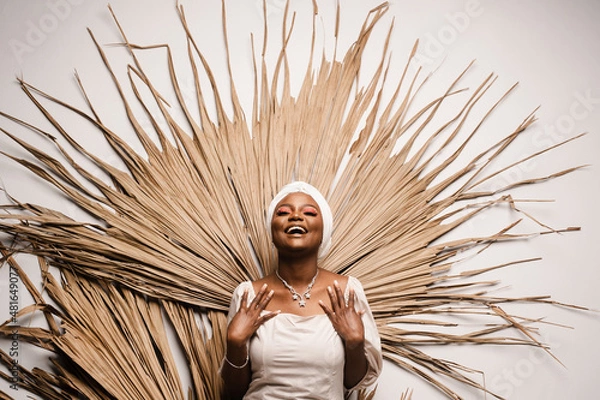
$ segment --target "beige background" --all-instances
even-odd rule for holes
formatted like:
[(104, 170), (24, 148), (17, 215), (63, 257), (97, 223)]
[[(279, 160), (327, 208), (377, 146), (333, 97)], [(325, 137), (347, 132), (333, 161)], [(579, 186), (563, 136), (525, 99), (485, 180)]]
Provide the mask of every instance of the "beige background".
[[(549, 294), (556, 300), (600, 309), (600, 266), (597, 258), (599, 217), (600, 175), (597, 164), (600, 147), (600, 65), (599, 28), (600, 3), (594, 0), (503, 1), (391, 1), (389, 17), (395, 17), (392, 61), (399, 72), (415, 39), (420, 38), (422, 46), (417, 59), (426, 72), (436, 69), (433, 90), (450, 81), (472, 58), (477, 60), (469, 79), (473, 84), (490, 72), (499, 74), (496, 96), (518, 81), (519, 87), (494, 116), (479, 144), (492, 143), (540, 104), (537, 124), (504, 157), (515, 160), (584, 131), (589, 135), (502, 177), (504, 183), (531, 176), (542, 176), (569, 165), (592, 164), (587, 168), (555, 181), (516, 191), (518, 196), (556, 200), (551, 204), (529, 204), (527, 210), (555, 228), (581, 226), (582, 232), (541, 237), (489, 251), (484, 262), (541, 256), (544, 260), (527, 266), (496, 271), (492, 276), (503, 281), (502, 295), (526, 295)], [(15, 84), (16, 75), (67, 101), (83, 105), (71, 72), (77, 68), (91, 97), (96, 100), (103, 119), (130, 138), (113, 87), (85, 29), (89, 26), (103, 45), (120, 40), (105, 3), (97, 0), (1, 0), (0, 5), (0, 110), (48, 127)], [(547, 355), (522, 348), (472, 347), (451, 346), (429, 349), (435, 355), (460, 362), (485, 372), (485, 381), (489, 388), (511, 399), (591, 399), (597, 397), (600, 350), (598, 314), (567, 311), (557, 307), (514, 305), (510, 310), (521, 315), (540, 316), (575, 329), (544, 325), (540, 335), (566, 367), (561, 366)], [(116, 0), (111, 2), (131, 40), (142, 43), (171, 42), (175, 51), (183, 51), (180, 29), (172, 0)], [(249, 42), (249, 31), (262, 32), (261, 0), (228, 0), (232, 62), (238, 89), (249, 115), (252, 87)], [(220, 0), (184, 2), (201, 44), (221, 84), (226, 85), (222, 39), (220, 33)], [(0, 157), (0, 183), (15, 198), (55, 207), (78, 217), (78, 211), (5, 157)], [(429, 399), (442, 397), (422, 381), (386, 363), (376, 400), (397, 399), (404, 388), (414, 387), (414, 399)], [(367, 10), (379, 1), (343, 0), (340, 48), (344, 49), (354, 38)], [(297, 0), (293, 2), (299, 9), (294, 46), (290, 55), (292, 71), (303, 71), (311, 18)], [(104, 144), (66, 114), (66, 124), (90, 147), (106, 158), (112, 157)], [(506, 217), (500, 212), (475, 221), (455, 234), (476, 235)], [(333, 20), (333, 0), (321, 1), (320, 29), (330, 34)], [(284, 0), (267, 0), (269, 24), (277, 24), (283, 14)], [(40, 142), (36, 136), (0, 119), (0, 126), (32, 142)], [(23, 156), (23, 152), (0, 135), (0, 149)], [(148, 56), (151, 71), (158, 77), (165, 71), (165, 64)], [(106, 48), (110, 57), (120, 66), (125, 54), (121, 48)], [(26, 349), (23, 365), (35, 365), (40, 356)], [(0, 298), (8, 295), (6, 281), (7, 268), (1, 270)], [(466, 399), (483, 399), (483, 394), (464, 389)], [(271, 46), (276, 50), (279, 30), (271, 28)], [(12, 392), (0, 381), (0, 387), (20, 400), (25, 392)], [(22, 262), (33, 272), (36, 266), (25, 257)], [(375, 43), (380, 43), (385, 29), (378, 29)], [(191, 94), (191, 81), (183, 81), (184, 90)], [(477, 266), (480, 258), (458, 267)], [(325, 47), (331, 49), (331, 37), (326, 35)], [(379, 53), (373, 49), (373, 68)], [(0, 309), (0, 316), (8, 315), (8, 310)]]

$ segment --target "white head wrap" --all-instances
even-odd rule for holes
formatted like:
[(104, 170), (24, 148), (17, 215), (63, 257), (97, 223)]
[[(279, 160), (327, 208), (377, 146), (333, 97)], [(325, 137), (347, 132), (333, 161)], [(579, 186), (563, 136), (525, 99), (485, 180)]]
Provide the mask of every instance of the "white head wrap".
[(323, 237), (318, 256), (320, 258), (324, 257), (330, 249), (333, 226), (333, 217), (329, 205), (324, 197), (314, 186), (302, 181), (295, 181), (284, 186), (280, 191), (273, 199), (270, 204), (267, 213), (267, 228), (270, 236), (271, 234), (271, 225), (273, 214), (278, 203), (289, 194), (292, 193), (301, 192), (307, 194), (313, 198), (319, 207), (323, 222)]

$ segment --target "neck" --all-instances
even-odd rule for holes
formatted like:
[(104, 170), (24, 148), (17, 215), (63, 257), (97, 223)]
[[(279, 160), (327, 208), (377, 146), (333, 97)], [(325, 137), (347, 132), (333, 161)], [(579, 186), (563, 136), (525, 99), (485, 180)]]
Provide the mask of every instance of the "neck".
[(305, 286), (309, 284), (317, 272), (318, 268), (316, 256), (307, 259), (289, 258), (284, 257), (279, 259), (278, 269), (279, 275), (292, 285)]

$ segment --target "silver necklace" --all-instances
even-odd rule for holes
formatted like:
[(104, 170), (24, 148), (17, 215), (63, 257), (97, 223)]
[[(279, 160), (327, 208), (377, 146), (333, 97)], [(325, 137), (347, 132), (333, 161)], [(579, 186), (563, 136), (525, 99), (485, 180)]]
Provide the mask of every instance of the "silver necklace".
[(318, 275), (318, 268), (316, 273), (307, 287), (305, 292), (302, 294), (300, 294), (289, 284), (279, 275), (278, 269), (276, 269), (276, 275), (281, 281), (287, 289), (291, 292), (293, 301), (299, 300), (299, 307), (306, 307), (306, 300), (310, 299), (310, 293)]

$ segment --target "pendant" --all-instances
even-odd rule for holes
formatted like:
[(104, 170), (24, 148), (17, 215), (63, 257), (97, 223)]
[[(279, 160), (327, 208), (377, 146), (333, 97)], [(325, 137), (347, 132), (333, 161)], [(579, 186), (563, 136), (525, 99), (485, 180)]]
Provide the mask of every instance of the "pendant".
[(319, 272), (317, 268), (317, 270), (311, 281), (307, 287), (306, 291), (301, 295), (279, 275), (279, 271), (277, 269), (275, 272), (278, 278), (283, 284), (292, 294), (292, 300), (295, 301), (299, 300), (299, 307), (304, 308), (306, 305), (306, 300), (310, 299), (310, 292), (315, 282)]

